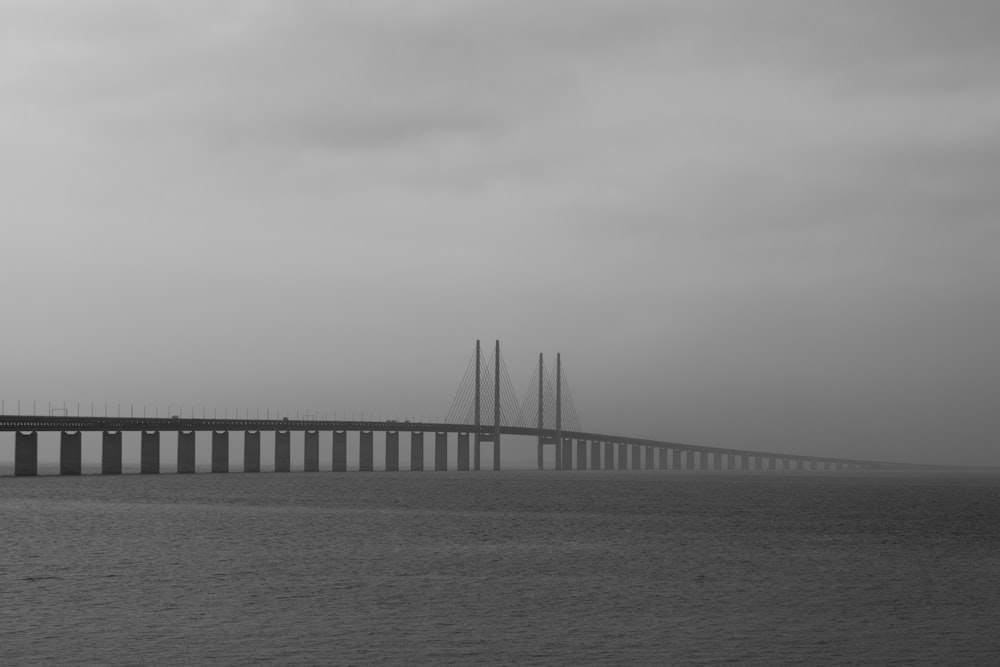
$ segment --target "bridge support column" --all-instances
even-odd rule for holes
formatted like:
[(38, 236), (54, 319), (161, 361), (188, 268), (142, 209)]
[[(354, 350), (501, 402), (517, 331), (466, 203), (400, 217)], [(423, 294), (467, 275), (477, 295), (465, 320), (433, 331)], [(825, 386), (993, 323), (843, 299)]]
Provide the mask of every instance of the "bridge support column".
[(712, 466), (714, 470), (722, 470), (722, 455), (719, 453), (714, 453), (713, 458), (713, 466)]
[(590, 445), (590, 468), (594, 470), (601, 470), (601, 443), (595, 439)]
[(627, 446), (623, 443), (618, 443), (618, 455), (617, 470), (628, 470), (628, 457)]
[(768, 456), (768, 469), (772, 471), (776, 470), (776, 461), (774, 456), (770, 456), (769, 458)]
[(661, 470), (667, 470), (669, 467), (669, 458), (668, 449), (660, 447), (659, 450), (658, 468)]
[(631, 470), (641, 470), (641, 450), (640, 446), (636, 445), (632, 445), (631, 450)]
[(604, 442), (604, 464), (603, 468), (606, 470), (615, 470), (614, 455), (614, 443), (608, 442)]
[(671, 453), (672, 458), (671, 465), (672, 469), (677, 470), (682, 469), (682, 450), (678, 448), (674, 448)]
[(338, 472), (345, 472), (347, 469), (347, 431), (334, 431), (332, 435), (332, 470)]
[(319, 472), (319, 431), (304, 431), (304, 472)]
[(655, 451), (653, 447), (647, 446), (645, 449), (645, 470), (651, 470), (655, 469)]
[[(177, 437), (177, 465), (176, 472), (180, 474), (192, 474), (196, 472), (196, 431), (179, 431)], [(214, 433), (213, 431), (213, 472), (215, 467), (214, 456), (215, 452)]]
[(561, 470), (573, 470), (573, 462), (572, 439), (568, 438), (563, 438), (561, 444), (562, 448), (561, 465)]
[(359, 471), (366, 472), (371, 472), (374, 470), (373, 461), (373, 431), (361, 431), (359, 435)]
[(212, 473), (229, 473), (229, 431), (213, 431), (212, 436)]
[(695, 452), (692, 450), (686, 450), (686, 457), (685, 468), (688, 470), (692, 470), (696, 469), (695, 460)]
[(734, 471), (736, 467), (735, 456), (734, 454), (727, 454), (727, 470)]
[(746, 454), (741, 454), (740, 457), (740, 466), (741, 470), (745, 471), (749, 470), (749, 456)]
[(15, 476), (37, 476), (37, 431), (25, 432), (17, 431), (15, 437)]
[(800, 459), (796, 461), (796, 466), (797, 470), (801, 471), (804, 470), (804, 461)]
[(291, 446), (291, 431), (275, 431), (275, 438), (274, 454), (275, 458), (275, 472), (290, 472)]
[[(460, 471), (467, 471), (470, 469), (469, 450), (469, 433), (459, 433), (457, 437), (457, 469)], [(542, 449), (540, 445), (538, 449)]]
[(106, 475), (111, 474), (122, 474), (122, 431), (113, 432), (105, 431), (102, 434), (102, 474)]
[(80, 475), (82, 471), (82, 432), (78, 431), (74, 432), (70, 432), (62, 431), (60, 441), (60, 475)]
[(260, 473), (260, 431), (246, 431), (244, 435), (244, 472), (249, 472)]
[(385, 435), (385, 471), (399, 471), (399, 431), (387, 431)]
[(576, 464), (576, 470), (587, 470), (587, 440), (578, 439), (577, 441)]
[[(424, 467), (424, 436), (423, 432), (411, 432), (411, 446), (410, 471), (423, 471)], [(479, 469), (478, 464), (476, 469)], [(478, 437), (477, 444), (478, 446)]]
[[(473, 470), (478, 471), (481, 469), (481, 434), (476, 432), (473, 445)], [(421, 463), (422, 461), (422, 451), (421, 453)], [(411, 444), (412, 442), (412, 434), (411, 436)]]
[(155, 431), (149, 432), (141, 431), (140, 453), (141, 465), (140, 470), (142, 474), (159, 474), (160, 470), (160, 431)]
[(709, 463), (708, 452), (701, 450), (699, 458), (699, 470), (707, 470), (709, 467)]
[[(447, 456), (447, 432), (436, 432), (435, 437), (435, 471), (448, 471)], [(494, 447), (498, 447), (495, 442)]]

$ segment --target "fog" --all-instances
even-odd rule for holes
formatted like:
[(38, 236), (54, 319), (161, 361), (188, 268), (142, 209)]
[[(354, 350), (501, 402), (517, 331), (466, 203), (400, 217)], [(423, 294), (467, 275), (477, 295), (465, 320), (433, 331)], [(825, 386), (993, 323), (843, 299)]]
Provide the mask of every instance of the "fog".
[(101, 413), (104, 403), (163, 411), (268, 410), (431, 419), (446, 415), (478, 338), (487, 346), (499, 338), (515, 388), (525, 392), (539, 355), (561, 353), (584, 430), (716, 446), (923, 463), (998, 465), (1000, 224), (1000, 48), (995, 37), (1000, 5), (980, 2), (568, 2), (160, 2), (7, 1), (0, 5), (0, 282), (4, 299), (0, 396), (8, 413), (32, 404)]

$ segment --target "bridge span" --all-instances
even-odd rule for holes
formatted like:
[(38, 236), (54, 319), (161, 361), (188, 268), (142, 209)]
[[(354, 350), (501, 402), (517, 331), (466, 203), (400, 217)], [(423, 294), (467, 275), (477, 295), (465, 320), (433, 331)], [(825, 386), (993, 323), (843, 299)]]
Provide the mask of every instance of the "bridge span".
[[(243, 472), (261, 472), (261, 432), (273, 432), (275, 441), (273, 468), (276, 472), (291, 472), (292, 432), (301, 432), (303, 471), (320, 471), (320, 445), (332, 447), (332, 471), (347, 471), (347, 433), (358, 433), (358, 470), (374, 471), (375, 433), (381, 433), (386, 472), (400, 470), (400, 433), (409, 435), (409, 471), (425, 470), (424, 442), (432, 439), (434, 444), (428, 470), (482, 470), (481, 444), (494, 442), (493, 470), (500, 470), (499, 435), (532, 437), (556, 448), (556, 470), (834, 470), (895, 467), (915, 467), (883, 462), (713, 447), (587, 432), (513, 426), (487, 427), (464, 424), (387, 420), (229, 419), (33, 416), (0, 415), (0, 432), (14, 432), (15, 476), (38, 475), (38, 432), (60, 432), (60, 474), (77, 475), (82, 473), (82, 432), (101, 432), (101, 474), (121, 474), (124, 431), (140, 433), (140, 472), (150, 474), (160, 473), (162, 433), (177, 433), (177, 473), (195, 473), (196, 432), (211, 432), (211, 472), (231, 472), (229, 432), (244, 431)], [(450, 442), (458, 456), (449, 461)]]
[[(489, 361), (484, 360), (479, 340), (446, 421), (350, 420), (267, 418), (235, 418), (136, 417), (0, 414), (0, 432), (15, 432), (15, 475), (38, 475), (38, 432), (60, 432), (60, 473), (70, 475), (82, 473), (82, 432), (102, 432), (102, 474), (122, 473), (123, 432), (139, 432), (141, 473), (160, 473), (161, 433), (177, 432), (177, 473), (195, 473), (197, 432), (211, 432), (212, 472), (230, 472), (229, 433), (244, 431), (243, 472), (261, 471), (261, 432), (274, 433), (274, 471), (290, 472), (292, 432), (302, 432), (303, 470), (319, 471), (321, 439), (331, 444), (332, 471), (347, 471), (347, 433), (357, 433), (359, 470), (374, 470), (375, 433), (383, 433), (385, 471), (400, 470), (400, 433), (408, 434), (410, 453), (409, 470), (424, 470), (424, 437), (433, 438), (433, 470), (481, 470), (481, 444), (492, 443), (492, 470), (501, 470), (501, 441), (504, 436), (522, 436), (537, 439), (537, 469), (544, 469), (544, 448), (553, 446), (556, 470), (794, 470), (932, 467), (862, 460), (704, 446), (582, 431), (566, 385), (561, 358), (557, 353), (554, 380), (548, 375), (542, 354), (524, 400), (518, 402), (501, 357), (499, 340)], [(449, 461), (449, 439), (455, 440), (456, 460)]]

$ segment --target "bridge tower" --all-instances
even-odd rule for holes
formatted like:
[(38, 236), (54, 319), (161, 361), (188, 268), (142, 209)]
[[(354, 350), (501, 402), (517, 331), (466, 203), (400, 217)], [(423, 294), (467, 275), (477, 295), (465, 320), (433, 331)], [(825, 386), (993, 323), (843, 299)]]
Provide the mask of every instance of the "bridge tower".
[(561, 354), (557, 353), (556, 370), (556, 377), (555, 436), (546, 436), (543, 432), (545, 428), (544, 389), (546, 385), (546, 375), (544, 365), (543, 354), (539, 353), (538, 382), (538, 396), (537, 427), (539, 431), (537, 449), (537, 462), (539, 471), (544, 469), (543, 449), (545, 444), (555, 444), (555, 453), (556, 469), (562, 469), (562, 443), (561, 390)]
[(491, 433), (483, 433), (482, 416), (482, 384), (481, 349), (480, 342), (478, 339), (476, 343), (475, 362), (474, 423), (476, 432), (474, 450), (474, 470), (481, 470), (481, 442), (493, 442), (493, 469), (497, 471), (501, 469), (500, 449), (501, 401), (501, 387), (500, 382), (501, 372), (500, 349), (499, 339), (495, 341), (494, 362), (494, 386), (493, 390), (494, 408), (494, 419)]
[(557, 469), (563, 469), (562, 452), (563, 448), (562, 443), (562, 428), (561, 405), (561, 354), (557, 352), (556, 369), (556, 429), (555, 438), (557, 457)]
[(481, 357), (480, 342), (477, 338), (475, 352), (475, 382), (474, 405), (474, 423), (475, 429), (474, 452), (474, 463), (473, 470), (480, 471), (481, 455), (481, 451), (480, 447), (481, 439), (481, 434), (480, 430), (481, 422)]

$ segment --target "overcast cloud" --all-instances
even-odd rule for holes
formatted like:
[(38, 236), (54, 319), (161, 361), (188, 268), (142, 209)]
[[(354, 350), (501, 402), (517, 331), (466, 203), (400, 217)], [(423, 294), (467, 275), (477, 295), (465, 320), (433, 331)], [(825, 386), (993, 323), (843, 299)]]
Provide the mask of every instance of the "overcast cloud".
[(65, 2), (0, 0), (0, 275), (5, 305), (1, 394), (5, 401), (78, 402), (376, 412), (433, 418), (446, 413), (476, 339), (500, 339), (514, 382), (524, 391), (539, 353), (563, 353), (583, 427), (592, 430), (704, 444), (822, 455), (999, 465), (1000, 199), (1000, 5), (992, 0), (489, 2)]

